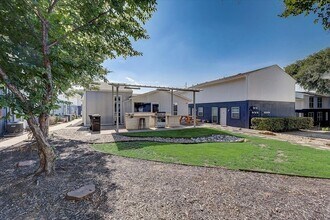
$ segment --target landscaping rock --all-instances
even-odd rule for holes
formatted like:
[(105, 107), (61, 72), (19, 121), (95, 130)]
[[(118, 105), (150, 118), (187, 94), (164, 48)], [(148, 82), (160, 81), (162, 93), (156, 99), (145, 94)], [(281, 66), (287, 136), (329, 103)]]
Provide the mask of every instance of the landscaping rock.
[(66, 196), (66, 199), (71, 200), (75, 200), (77, 201), (85, 199), (87, 197), (95, 192), (95, 186), (94, 184), (90, 184), (82, 187), (73, 191), (68, 192)]
[(22, 167), (34, 165), (36, 162), (35, 160), (28, 160), (26, 161), (22, 161), (17, 163), (16, 166), (18, 167)]
[(116, 142), (137, 141), (148, 141), (152, 142), (171, 143), (191, 144), (198, 143), (202, 143), (223, 142), (242, 142), (245, 140), (243, 139), (238, 137), (227, 135), (213, 135), (204, 137), (190, 138), (172, 138), (152, 137), (128, 137), (116, 134), (113, 134), (115, 143)]

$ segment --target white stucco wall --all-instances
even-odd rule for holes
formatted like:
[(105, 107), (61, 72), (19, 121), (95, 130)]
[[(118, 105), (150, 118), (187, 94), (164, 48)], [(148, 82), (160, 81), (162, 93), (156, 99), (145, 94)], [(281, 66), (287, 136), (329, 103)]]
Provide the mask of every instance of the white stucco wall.
[[(170, 113), (171, 111), (171, 96), (170, 92), (164, 91), (157, 91), (149, 93), (148, 93), (136, 96), (132, 98), (132, 102), (133, 102), (132, 106), (134, 107), (134, 103), (136, 102), (140, 102), (151, 103), (159, 104), (159, 111), (164, 112)], [(178, 107), (178, 115), (187, 115), (188, 111), (188, 103), (189, 101), (185, 99), (175, 95), (173, 95), (173, 104), (177, 103)]]
[(290, 102), (295, 102), (295, 80), (286, 73), (278, 66), (271, 66), (271, 67), (259, 70), (260, 71), (253, 72), (247, 75), (248, 88), (247, 91), (247, 100), (273, 101)]
[[(320, 97), (316, 95), (302, 94), (300, 95), (304, 98), (300, 99), (296, 99), (295, 105), (295, 109), (297, 110), (306, 109), (310, 109), (309, 104), (309, 98), (312, 97), (313, 97), (314, 101), (314, 105), (313, 109), (320, 109), (320, 108), (317, 107), (317, 97)], [(322, 107), (321, 109), (329, 109), (330, 107), (330, 97), (322, 97)]]
[[(241, 78), (224, 82), (212, 85), (203, 86), (197, 87), (196, 88), (204, 90), (200, 92), (196, 92), (196, 103), (206, 103), (223, 102), (238, 101), (242, 101), (247, 100), (247, 95), (246, 90), (247, 90), (245, 77), (241, 77)], [(193, 98), (193, 93), (191, 92), (185, 92), (181, 94), (192, 100)]]
[(304, 109), (304, 104), (305, 104), (303, 99), (296, 99), (295, 104), (295, 109), (298, 110)]
[[(113, 96), (111, 91), (86, 91), (84, 95), (83, 102), (83, 121), (85, 126), (89, 126), (89, 116), (87, 115), (96, 114), (100, 114), (101, 116), (101, 124), (104, 125), (113, 125)], [(121, 101), (121, 120), (122, 124), (124, 121), (125, 110), (128, 113), (130, 109), (128, 110), (124, 108), (124, 101), (128, 100), (131, 96), (133, 92), (121, 92), (121, 90), (118, 94), (122, 97)]]
[(324, 97), (323, 100), (323, 108), (325, 108), (330, 109), (330, 97)]

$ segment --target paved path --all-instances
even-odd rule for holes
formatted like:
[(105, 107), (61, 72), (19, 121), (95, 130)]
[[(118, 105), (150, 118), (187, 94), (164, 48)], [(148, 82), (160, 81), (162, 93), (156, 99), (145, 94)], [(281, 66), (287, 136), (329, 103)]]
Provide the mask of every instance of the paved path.
[(262, 134), (262, 131), (252, 129), (240, 128), (228, 126), (223, 127), (223, 126), (212, 124), (204, 124), (201, 126), (207, 127), (211, 127), (219, 129), (226, 130), (236, 133), (251, 135), (265, 138), (270, 139), (280, 140), (283, 141), (287, 141), (294, 144), (298, 144), (315, 148), (325, 150), (330, 150), (330, 133), (325, 132), (318, 134), (317, 135), (315, 131), (312, 137), (311, 134), (312, 132), (301, 131), (289, 132), (278, 133), (272, 132), (274, 135), (268, 135)]
[[(28, 135), (27, 133), (16, 137), (11, 138), (7, 140), (0, 142), (0, 150), (14, 145), (24, 141), (28, 139)], [(81, 119), (76, 119), (69, 122), (52, 126), (49, 129), (50, 132), (58, 130), (60, 130), (69, 126), (71, 126), (77, 124), (83, 120)]]

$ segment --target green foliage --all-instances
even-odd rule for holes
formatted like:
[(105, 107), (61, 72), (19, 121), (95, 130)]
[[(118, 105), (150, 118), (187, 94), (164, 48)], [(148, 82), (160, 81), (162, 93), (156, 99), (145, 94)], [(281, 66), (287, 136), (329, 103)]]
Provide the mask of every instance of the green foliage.
[(261, 118), (255, 117), (257, 118), (252, 118), (251, 122), (252, 124), (252, 128), (258, 130), (264, 130), (278, 132), (285, 131), (289, 131), (303, 129), (308, 129), (313, 127), (313, 118), (305, 117), (298, 117), (278, 118)]
[(252, 118), (251, 123), (253, 129), (259, 130), (278, 131), (283, 131), (285, 126), (285, 123), (284, 118)]
[(309, 117), (292, 117), (290, 118), (285, 118), (286, 124), (286, 130), (291, 131), (291, 130), (308, 129), (312, 128), (314, 124), (313, 118)]
[(289, 66), (285, 67), (285, 71), (298, 81), (297, 82), (305, 89), (308, 90), (315, 90), (319, 93), (324, 94), (330, 94), (330, 79), (323, 79), (325, 74), (329, 73), (330, 67), (330, 47), (320, 51), (314, 54), (313, 54), (302, 60), (299, 60)]
[(285, 11), (281, 15), (282, 17), (295, 16), (303, 14), (306, 16), (310, 14), (311, 13), (316, 14), (318, 18), (316, 18), (314, 22), (316, 23), (320, 21), (322, 24), (325, 30), (329, 30), (330, 28), (330, 4), (329, 0), (284, 0), (285, 7)]
[[(28, 102), (24, 103), (15, 96), (7, 96), (2, 99), (0, 105), (13, 107), (22, 114), (30, 110), (36, 115), (56, 108), (58, 94), (64, 93), (74, 85), (88, 87), (92, 81), (104, 79), (108, 71), (102, 67), (103, 61), (108, 58), (113, 59), (119, 56), (128, 57), (142, 55), (132, 47), (131, 41), (149, 38), (143, 26), (155, 10), (156, 0), (99, 0), (95, 1), (85, 0), (40, 0), (36, 1), (2, 0), (0, 4), (0, 67), (8, 76), (7, 83), (11, 83), (21, 92)], [(46, 39), (44, 38), (43, 21), (49, 26)], [(47, 58), (50, 62), (51, 69), (47, 68)], [(48, 53), (44, 53), (45, 44), (48, 49)], [(0, 77), (0, 84), (5, 80)], [(46, 74), (50, 73), (50, 77)]]

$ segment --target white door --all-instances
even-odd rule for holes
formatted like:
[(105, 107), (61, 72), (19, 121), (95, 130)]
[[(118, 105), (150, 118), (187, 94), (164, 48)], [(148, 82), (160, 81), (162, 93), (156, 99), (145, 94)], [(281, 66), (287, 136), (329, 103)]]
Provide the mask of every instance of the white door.
[(220, 108), (220, 125), (225, 126), (227, 125), (227, 108)]
[(212, 123), (218, 123), (218, 107), (212, 107)]

